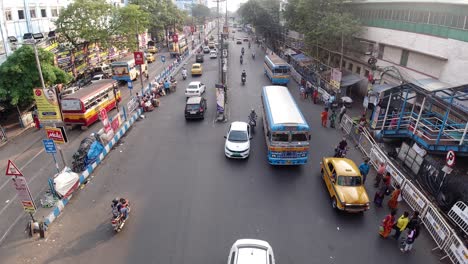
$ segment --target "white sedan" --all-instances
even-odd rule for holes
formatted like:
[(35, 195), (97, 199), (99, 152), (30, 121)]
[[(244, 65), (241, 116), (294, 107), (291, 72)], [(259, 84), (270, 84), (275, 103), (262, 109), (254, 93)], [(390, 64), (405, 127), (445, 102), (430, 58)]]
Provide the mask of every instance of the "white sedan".
[(210, 52), (210, 53), (209, 57), (212, 58), (217, 58), (217, 51), (213, 50)]
[(197, 96), (201, 96), (205, 91), (205, 84), (202, 83), (198, 81), (194, 81), (196, 82), (190, 82), (189, 86), (186, 88), (185, 92), (185, 96), (188, 97)]
[(225, 147), (225, 153), (226, 157), (230, 158), (234, 158), (243, 159), (248, 158), (250, 153), (250, 141), (251, 137), (250, 130), (250, 125), (245, 122), (236, 121), (231, 123), (229, 130), (226, 136)]
[(274, 254), (272, 248), (268, 242), (262, 240), (252, 239), (238, 239), (232, 246), (228, 258), (228, 264), (249, 264), (254, 263), (275, 264)]

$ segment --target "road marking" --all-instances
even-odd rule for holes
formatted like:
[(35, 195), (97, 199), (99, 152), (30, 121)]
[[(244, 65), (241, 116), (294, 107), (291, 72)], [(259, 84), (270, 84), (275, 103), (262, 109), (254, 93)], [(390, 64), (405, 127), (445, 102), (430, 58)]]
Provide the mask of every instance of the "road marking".
[[(46, 150), (44, 148), (40, 148), (42, 149), (37, 153), (20, 168), (20, 172), (21, 171), (27, 166), (36, 158), (43, 152)], [(6, 181), (0, 186), (0, 191), (7, 185), (10, 179), (10, 177), (8, 177)]]

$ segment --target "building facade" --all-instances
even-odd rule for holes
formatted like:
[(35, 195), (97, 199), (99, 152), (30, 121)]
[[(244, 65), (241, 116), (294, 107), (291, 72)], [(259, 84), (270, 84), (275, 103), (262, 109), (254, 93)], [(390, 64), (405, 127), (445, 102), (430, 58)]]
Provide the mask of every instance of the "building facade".
[[(366, 77), (373, 72), (368, 62), (371, 57), (377, 60), (376, 66), (379, 70), (388, 67), (396, 67), (406, 81), (412, 81), (426, 79), (433, 79), (454, 86), (468, 84), (468, 76), (465, 69), (468, 64), (468, 1), (456, 0), (439, 1), (433, 0), (414, 0), (410, 1), (396, 0), (361, 0), (348, 3), (350, 9), (363, 24), (363, 30), (357, 35), (357, 40), (361, 46), (358, 52), (352, 49), (346, 49), (345, 59), (342, 64), (342, 68), (364, 77)], [(391, 78), (387, 81), (392, 82)]]
[(54, 22), (57, 18), (59, 16), (60, 10), (67, 6), (72, 0), (0, 0), (0, 30), (1, 34), (0, 45), (0, 63), (6, 59), (6, 56), (12, 52), (12, 48), (8, 39), (10, 37), (14, 37), (18, 40), (22, 40), (25, 34), (30, 33), (37, 33), (42, 32), (47, 36), (48, 32), (54, 31), (56, 27), (55, 27)]

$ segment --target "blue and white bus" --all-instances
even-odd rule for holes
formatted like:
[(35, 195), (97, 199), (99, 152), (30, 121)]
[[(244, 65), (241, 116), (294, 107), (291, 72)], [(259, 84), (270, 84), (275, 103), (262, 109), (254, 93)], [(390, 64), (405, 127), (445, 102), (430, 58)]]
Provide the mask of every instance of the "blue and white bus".
[(306, 164), (308, 159), (310, 134), (310, 128), (288, 89), (283, 86), (265, 86), (262, 91), (263, 121), (264, 131), (268, 153), (267, 157), (270, 164), (275, 165), (293, 165)]
[(272, 84), (274, 84), (287, 85), (289, 81), (290, 77), (290, 65), (278, 56), (274, 54), (272, 55), (266, 55), (264, 59), (264, 71), (266, 76), (271, 80)]

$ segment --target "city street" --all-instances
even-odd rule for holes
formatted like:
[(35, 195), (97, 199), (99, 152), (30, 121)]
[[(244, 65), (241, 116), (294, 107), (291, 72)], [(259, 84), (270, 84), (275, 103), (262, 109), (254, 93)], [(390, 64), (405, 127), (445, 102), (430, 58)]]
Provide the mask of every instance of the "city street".
[[(227, 122), (215, 123), (216, 115), (215, 84), (218, 78), (218, 62), (205, 54), (202, 77), (189, 77), (184, 82), (179, 75), (177, 93), (161, 98), (161, 106), (136, 123), (96, 170), (89, 184), (73, 198), (61, 217), (52, 224), (45, 240), (28, 239), (23, 232), (24, 224), (15, 225), (0, 247), (1, 263), (114, 263), (141, 263), (194, 264), (225, 263), (232, 243), (239, 238), (256, 238), (266, 240), (273, 246), (277, 264), (340, 263), (354, 264), (369, 263), (389, 264), (400, 263), (438, 263), (438, 257), (430, 251), (436, 246), (425, 230), (416, 241), (412, 252), (403, 255), (394, 239), (381, 239), (378, 234), (379, 223), (389, 211), (385, 206), (379, 209), (373, 208), (363, 214), (350, 214), (333, 211), (330, 200), (320, 176), (319, 162), (323, 156), (331, 155), (342, 135), (339, 129), (320, 127), (320, 113), (323, 107), (300, 99), (297, 84), (291, 80), (289, 87), (311, 128), (312, 135), (309, 161), (305, 166), (277, 167), (267, 164), (265, 143), (261, 125), (257, 127), (251, 145), (249, 160), (231, 160), (224, 157), (224, 137), (231, 121), (246, 121), (252, 107), (262, 119), (260, 93), (262, 86), (271, 84), (263, 72), (263, 51), (255, 44), (248, 50), (246, 41), (241, 45), (230, 42), (228, 73), (228, 93)], [(187, 122), (184, 117), (185, 98), (184, 91), (189, 82), (197, 80), (205, 83), (208, 112), (204, 120)], [(130, 217), (121, 233), (114, 233), (111, 226), (111, 200), (116, 197), (126, 197), (132, 205)], [(54, 169), (50, 157), (43, 153), (38, 164), (24, 174), (37, 175), (38, 188), (44, 188), (47, 178)], [(72, 132), (75, 146), (65, 153), (71, 157), (81, 137), (101, 128), (101, 124), (96, 124), (86, 133)], [(362, 162), (361, 152), (353, 148), (348, 156), (358, 164)], [(242, 87), (240, 78), (243, 68), (247, 73), (247, 84)], [(241, 46), (246, 50), (243, 65), (238, 64)], [(375, 196), (371, 181), (367, 181), (367, 189), (370, 197)], [(0, 199), (9, 199), (3, 193), (9, 186), (0, 191)], [(188, 71), (195, 60), (193, 56), (187, 65)], [(40, 150), (42, 142), (38, 141), (34, 147)], [(402, 214), (405, 208), (402, 204), (397, 216)], [(257, 54), (254, 61), (251, 56), (252, 49)], [(15, 220), (16, 215), (7, 219), (10, 223)], [(13, 204), (20, 211), (19, 204)]]
[[(45, 153), (42, 141), (46, 136), (44, 130), (31, 129), (16, 139), (11, 140), (7, 145), (3, 146), (0, 155), (0, 171), (5, 171), (8, 159), (12, 159), (28, 180), (28, 184), (32, 194), (36, 201), (36, 205), (40, 207), (40, 200), (47, 189), (47, 179), (53, 176), (57, 172), (51, 154)], [(0, 177), (0, 200), (2, 203), (0, 206), (0, 244), (7, 234), (16, 223), (20, 223), (20, 226), (24, 228), (25, 224), (29, 217), (24, 214), (21, 205), (16, 198), (16, 192), (12, 185), (9, 177)], [(67, 131), (69, 142), (61, 147), (68, 164), (67, 165), (71, 167), (72, 156), (78, 148), (81, 140), (102, 128), (101, 122), (96, 122), (86, 130), (82, 131), (78, 127)], [(170, 57), (168, 52), (165, 52), (156, 54), (157, 60), (149, 65), (149, 74), (152, 79), (159, 74), (161, 70), (175, 60)], [(125, 86), (120, 86), (122, 98), (122, 103), (126, 104), (130, 96), (130, 90)], [(134, 93), (141, 91), (140, 78), (134, 84)], [(164, 65), (160, 60), (161, 55), (166, 56), (166, 62)], [(58, 152), (56, 158), (62, 168), (62, 161)], [(109, 113), (110, 118), (118, 113), (115, 109)], [(147, 80), (144, 85), (148, 85)]]

